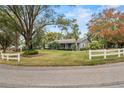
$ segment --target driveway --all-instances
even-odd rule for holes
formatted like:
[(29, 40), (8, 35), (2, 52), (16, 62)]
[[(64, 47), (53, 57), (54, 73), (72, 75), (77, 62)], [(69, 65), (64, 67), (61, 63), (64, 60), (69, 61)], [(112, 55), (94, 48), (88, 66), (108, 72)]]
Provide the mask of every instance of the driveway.
[(72, 87), (70, 88), (77, 87), (115, 87), (124, 87), (124, 62), (120, 63), (110, 64), (103, 65), (93, 66), (84, 66), (66, 67), (28, 67), (14, 66), (4, 65), (0, 65), (0, 87), (54, 87)]

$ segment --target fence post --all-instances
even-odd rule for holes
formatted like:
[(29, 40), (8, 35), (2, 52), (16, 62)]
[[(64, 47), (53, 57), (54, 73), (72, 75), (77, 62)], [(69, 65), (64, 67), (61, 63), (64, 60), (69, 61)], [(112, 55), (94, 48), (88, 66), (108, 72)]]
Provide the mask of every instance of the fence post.
[(9, 61), (9, 55), (7, 53), (6, 57), (7, 55), (7, 61)]
[(118, 49), (118, 57), (120, 57), (120, 49)]
[(2, 51), (0, 51), (1, 55), (1, 59), (3, 59), (3, 56)]
[(91, 51), (92, 50), (89, 50), (89, 59), (91, 60), (92, 59), (91, 54), (92, 56)]
[(124, 54), (124, 48), (122, 48), (123, 52), (123, 56)]
[(104, 59), (106, 59), (106, 49), (104, 49)]
[(0, 51), (0, 56), (2, 59), (2, 51)]
[(18, 54), (18, 62), (20, 62), (20, 54)]

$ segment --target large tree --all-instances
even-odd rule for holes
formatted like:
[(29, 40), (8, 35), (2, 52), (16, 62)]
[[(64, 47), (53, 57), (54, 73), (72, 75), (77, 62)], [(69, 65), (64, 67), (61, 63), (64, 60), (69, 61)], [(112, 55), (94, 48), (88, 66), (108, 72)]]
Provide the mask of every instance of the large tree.
[(51, 6), (40, 6), (36, 5), (38, 6), (32, 5), (14, 5), (10, 6), (11, 5), (7, 6), (1, 6), (1, 8), (0, 8), (2, 12), (6, 13), (11, 20), (12, 21), (8, 21), (11, 23), (11, 22), (16, 24), (14, 25), (17, 29), (18, 32), (24, 37), (25, 41), (25, 42), (27, 49), (31, 49), (33, 48), (32, 45), (32, 38), (35, 33), (36, 33), (37, 29), (41, 28), (41, 29), (48, 25), (49, 25), (53, 24), (54, 20), (53, 13), (54, 15), (53, 9), (52, 11)]
[(101, 39), (105, 40), (109, 43), (112, 43), (118, 47), (118, 45), (124, 44), (124, 38), (123, 40), (124, 36), (124, 29), (123, 31), (124, 25), (124, 13), (118, 11), (114, 9), (107, 9), (102, 12), (98, 14), (93, 16), (91, 20), (90, 20), (88, 25), (89, 29), (89, 33), (92, 34), (92, 39), (98, 40)]
[(2, 48), (3, 52), (6, 52), (6, 49), (11, 46), (14, 42), (16, 37), (15, 38), (15, 34), (9, 31), (0, 31), (0, 45)]
[(15, 28), (14, 24), (9, 22), (10, 20), (10, 19), (5, 13), (1, 12), (0, 13), (0, 45), (2, 48), (4, 52), (5, 52), (8, 47), (12, 45), (16, 45), (17, 46), (18, 37), (17, 34), (18, 34), (17, 31), (16, 26)]
[[(63, 29), (65, 25), (68, 25), (68, 20), (65, 21), (63, 16), (58, 15), (55, 13), (53, 8), (54, 6), (38, 5), (10, 5), (7, 6), (2, 6), (1, 5), (0, 10), (3, 12), (11, 19), (10, 23), (14, 23), (14, 25), (17, 29), (18, 32), (23, 36), (25, 40), (25, 44), (27, 49), (31, 49), (33, 48), (32, 44), (32, 40), (34, 36), (37, 32), (37, 31), (42, 30), (47, 26), (50, 25), (56, 25), (61, 24), (61, 28), (63, 25)], [(60, 28), (60, 25), (59, 26)]]

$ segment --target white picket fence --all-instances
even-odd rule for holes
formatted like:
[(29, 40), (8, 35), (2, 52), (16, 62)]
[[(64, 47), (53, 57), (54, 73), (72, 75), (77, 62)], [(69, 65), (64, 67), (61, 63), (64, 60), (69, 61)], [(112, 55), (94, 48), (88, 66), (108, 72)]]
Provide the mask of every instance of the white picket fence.
[(2, 60), (6, 59), (7, 61), (12, 60), (18, 60), (16, 61), (20, 62), (20, 53), (2, 53), (2, 51), (0, 51), (1, 58)]
[(119, 57), (122, 55), (124, 55), (124, 48), (120, 48), (122, 49), (110, 49), (106, 50), (108, 49), (95, 50), (89, 50), (89, 57), (90, 61), (93, 57), (103, 56), (105, 60), (107, 56), (116, 55)]

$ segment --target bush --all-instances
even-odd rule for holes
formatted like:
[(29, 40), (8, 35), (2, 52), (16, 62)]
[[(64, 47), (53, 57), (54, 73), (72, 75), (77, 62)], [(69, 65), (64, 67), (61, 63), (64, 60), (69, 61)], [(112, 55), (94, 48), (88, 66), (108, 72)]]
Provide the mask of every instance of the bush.
[(88, 50), (90, 48), (81, 48), (80, 51)]
[(102, 48), (102, 44), (100, 42), (96, 41), (92, 41), (89, 45), (89, 48), (92, 49), (98, 49)]
[(60, 48), (60, 44), (57, 42), (51, 42), (53, 43), (49, 43), (48, 46), (50, 49), (59, 49)]
[(36, 50), (27, 50), (25, 51), (24, 51), (23, 55), (33, 55), (38, 54), (38, 51)]

